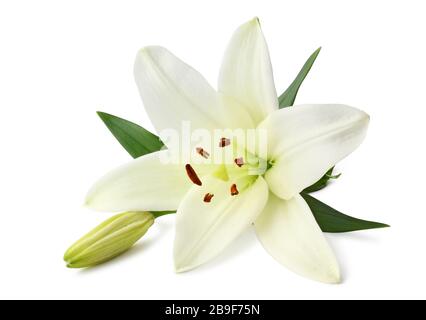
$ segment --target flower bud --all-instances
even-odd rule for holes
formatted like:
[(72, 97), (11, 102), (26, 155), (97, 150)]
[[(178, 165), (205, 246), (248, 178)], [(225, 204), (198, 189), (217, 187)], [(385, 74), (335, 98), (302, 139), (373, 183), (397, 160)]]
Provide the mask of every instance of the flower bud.
[(114, 216), (104, 222), (91, 231), (80, 239), (69, 248), (63, 256), (68, 268), (83, 268), (100, 264), (117, 256), (131, 248), (147, 231), (153, 223), (155, 218), (150, 212), (126, 212)]

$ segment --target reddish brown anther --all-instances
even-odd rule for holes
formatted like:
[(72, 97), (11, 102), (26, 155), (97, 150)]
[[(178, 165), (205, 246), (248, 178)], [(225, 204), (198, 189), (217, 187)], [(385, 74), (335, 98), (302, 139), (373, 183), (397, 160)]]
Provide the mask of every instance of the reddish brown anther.
[(201, 180), (200, 180), (195, 171), (190, 164), (186, 164), (185, 167), (187, 174), (191, 181), (195, 184), (201, 186), (202, 184)]
[(237, 157), (234, 161), (237, 166), (240, 167), (243, 165), (244, 165), (244, 161), (242, 157), (238, 158)]
[(210, 155), (209, 153), (202, 148), (201, 147), (197, 147), (196, 150), (197, 153), (206, 159), (208, 159)]
[(219, 143), (219, 147), (224, 147), (230, 145), (231, 142), (230, 139), (226, 138), (221, 138)]
[(231, 193), (232, 196), (240, 194), (239, 193), (239, 192), (237, 188), (236, 184), (233, 184), (230, 189)]
[(211, 201), (214, 196), (214, 194), (208, 193), (204, 196), (204, 197), (203, 201), (207, 203), (211, 202)]

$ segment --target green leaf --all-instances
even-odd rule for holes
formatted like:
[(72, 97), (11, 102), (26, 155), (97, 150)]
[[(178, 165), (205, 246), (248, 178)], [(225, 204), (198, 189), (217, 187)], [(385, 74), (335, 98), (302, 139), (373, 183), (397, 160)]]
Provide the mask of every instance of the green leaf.
[(159, 137), (140, 126), (134, 123), (110, 114), (98, 111), (97, 113), (102, 120), (114, 136), (133, 158), (136, 158), (146, 154), (160, 150), (164, 145), (159, 138)]
[(333, 167), (327, 171), (327, 172), (322, 178), (312, 185), (303, 190), (302, 192), (306, 193), (310, 193), (318, 191), (326, 187), (330, 179), (336, 179), (340, 177), (341, 175), (342, 174), (333, 175), (333, 173), (334, 167)]
[(316, 220), (323, 232), (336, 233), (347, 232), (370, 229), (381, 228), (389, 227), (390, 226), (382, 223), (358, 219), (344, 214), (332, 208), (324, 203), (313, 197), (305, 193), (300, 194), (305, 200), (310, 208)]
[(279, 98), (279, 107), (281, 108), (288, 107), (293, 105), (297, 94), (300, 87), (310, 70), (318, 55), (321, 49), (321, 46), (311, 55), (305, 63), (295, 79), (283, 94)]

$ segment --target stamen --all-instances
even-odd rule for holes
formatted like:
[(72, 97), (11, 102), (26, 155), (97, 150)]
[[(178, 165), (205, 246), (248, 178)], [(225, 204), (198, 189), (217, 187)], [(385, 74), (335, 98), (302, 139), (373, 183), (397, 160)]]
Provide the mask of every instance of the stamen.
[(239, 193), (238, 189), (237, 188), (236, 184), (233, 184), (230, 189), (231, 195), (231, 196), (238, 195)]
[(190, 164), (186, 164), (185, 167), (187, 174), (191, 181), (195, 184), (201, 186), (202, 184), (201, 180), (200, 180), (195, 171)]
[(210, 155), (209, 153), (202, 148), (201, 147), (197, 147), (196, 149), (197, 153), (206, 159), (208, 159)]
[(239, 157), (241, 158), (236, 158), (234, 161), (237, 166), (240, 167), (245, 164), (244, 163), (243, 157)]
[(219, 143), (219, 147), (224, 147), (230, 145), (231, 142), (230, 139), (226, 138), (222, 137), (224, 138), (221, 138)]
[(211, 202), (212, 199), (214, 195), (215, 194), (207, 193), (204, 197), (203, 201), (207, 203)]

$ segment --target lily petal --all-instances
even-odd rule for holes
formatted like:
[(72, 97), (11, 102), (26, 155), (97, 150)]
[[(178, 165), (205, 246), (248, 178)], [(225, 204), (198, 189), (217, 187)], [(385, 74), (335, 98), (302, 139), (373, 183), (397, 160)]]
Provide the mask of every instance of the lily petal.
[(279, 110), (272, 114), (259, 125), (258, 132), (266, 132), (268, 145), (267, 149), (268, 158), (273, 165), (271, 169), (267, 171), (265, 177), (271, 190), (278, 196), (284, 199), (289, 199), (317, 181), (333, 166), (357, 148), (364, 139), (369, 121), (369, 116), (363, 111), (344, 105), (331, 105), (300, 105)]
[(223, 99), (208, 83), (202, 75), (164, 48), (156, 46), (142, 48), (137, 55), (134, 68), (135, 79), (146, 110), (158, 133), (165, 129), (174, 129), (180, 131), (183, 121), (189, 121), (192, 129), (204, 129), (208, 130), (226, 128), (250, 127), (252, 123), (247, 112), (242, 108), (226, 108)]
[[(256, 181), (236, 195), (232, 196), (230, 192), (231, 183), (210, 177), (202, 187), (193, 187), (185, 197), (178, 209), (176, 220), (176, 236), (174, 246), (174, 255), (176, 272), (184, 272), (196, 267), (215, 257), (237, 237), (242, 231), (253, 223), (266, 204), (268, 196), (268, 189), (267, 185), (262, 177), (258, 177)], [(210, 202), (204, 202), (203, 199), (207, 193), (214, 195)]]
[(268, 48), (260, 27), (259, 20), (256, 18), (239, 27), (235, 32), (231, 40), (225, 53), (220, 73), (218, 87), (220, 92), (241, 102), (249, 111), (253, 119), (258, 123), (264, 119), (270, 113), (278, 109), (278, 101), (274, 83), (272, 70)]
[(338, 264), (332, 251), (324, 237), (311, 212), (308, 206), (301, 196), (297, 195), (290, 200), (283, 200), (270, 193), (268, 203), (264, 210), (255, 223), (256, 232), (260, 241), (269, 254), (279, 262), (290, 270), (303, 276), (318, 281), (328, 283), (336, 283), (340, 282), (340, 273)]
[[(146, 155), (136, 159), (131, 162), (112, 171), (95, 183), (86, 196), (86, 205), (93, 209), (101, 211), (115, 211), (176, 210), (185, 194), (193, 184), (187, 175), (184, 165), (162, 163), (161, 158), (165, 159), (167, 150), (164, 150)], [(203, 165), (196, 168), (198, 174), (207, 174), (211, 167)]]

